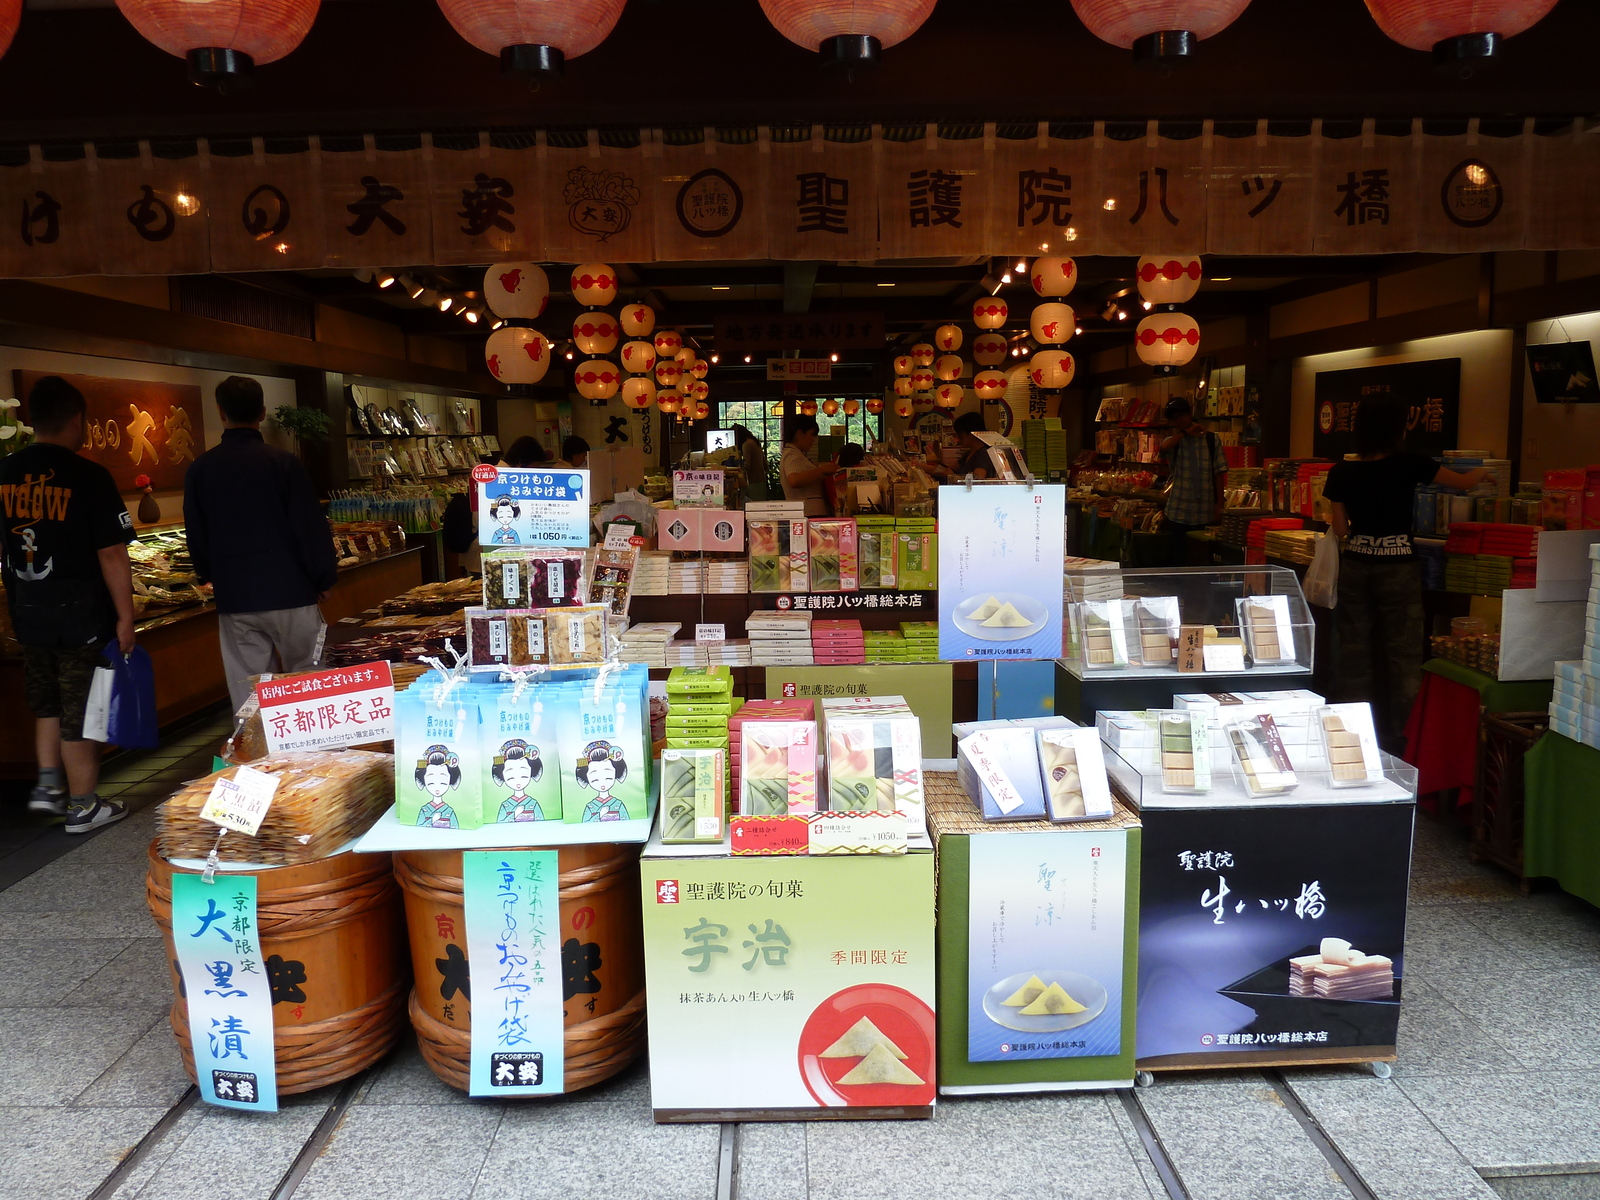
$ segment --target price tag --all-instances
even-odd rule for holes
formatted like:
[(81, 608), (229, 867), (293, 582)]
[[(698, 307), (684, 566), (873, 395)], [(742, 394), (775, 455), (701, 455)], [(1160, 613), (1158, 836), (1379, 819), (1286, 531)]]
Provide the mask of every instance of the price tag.
[(217, 780), (200, 813), (201, 819), (217, 824), (229, 830), (255, 836), (269, 808), (280, 782), (279, 777), (247, 766), (239, 766), (232, 779), (224, 777)]
[(1207, 672), (1242, 673), (1245, 669), (1243, 644), (1208, 644), (1203, 647), (1204, 668)]
[(696, 643), (715, 642), (722, 642), (726, 640), (726, 628), (724, 623), (701, 623), (695, 625), (695, 639)]
[(637, 527), (633, 525), (624, 523), (615, 523), (607, 525), (602, 549), (608, 550), (626, 550), (633, 544)]

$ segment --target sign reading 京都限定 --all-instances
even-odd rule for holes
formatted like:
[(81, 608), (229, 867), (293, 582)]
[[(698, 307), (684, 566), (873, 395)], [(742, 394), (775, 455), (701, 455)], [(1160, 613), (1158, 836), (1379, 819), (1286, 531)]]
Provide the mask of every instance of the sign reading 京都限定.
[(1057, 484), (948, 486), (939, 489), (939, 657), (944, 660), (1060, 658), (1062, 651), (1062, 590), (1060, 580), (1064, 549), (1065, 487)]
[(481, 464), (472, 470), (478, 501), (478, 541), (483, 546), (587, 547), (589, 543), (589, 472), (585, 469), (508, 468)]
[(220, 874), (210, 884), (199, 875), (174, 871), (172, 878), (172, 938), (186, 999), (195, 1075), (203, 1099), (212, 1104), (256, 1111), (277, 1112), (272, 986), (273, 961), (262, 955), (257, 926), (257, 877), (247, 874)]
[(322, 750), (393, 739), (394, 735), (394, 686), (389, 662), (380, 661), (316, 672), (264, 679), (255, 686), (269, 752)]
[(564, 1022), (558, 855), (554, 850), (469, 851), (463, 854), (463, 890), (472, 1005), (470, 1094), (476, 1096), (557, 1095), (564, 1091)]
[(843, 1108), (894, 1110), (899, 1115), (934, 1104), (936, 1054), (932, 854), (873, 857), (645, 857), (641, 862), (647, 988), (651, 1005), (651, 1090), (658, 1118), (672, 1120), (705, 1113)]

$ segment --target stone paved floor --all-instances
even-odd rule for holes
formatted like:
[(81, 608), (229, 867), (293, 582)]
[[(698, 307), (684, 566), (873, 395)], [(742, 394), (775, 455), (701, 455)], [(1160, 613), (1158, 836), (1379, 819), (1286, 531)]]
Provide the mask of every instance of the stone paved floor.
[(440, 1200), (597, 1196), (618, 1200), (867, 1200), (904, 1195), (948, 1199), (1243, 1200), (1584, 1200), (1600, 1193), (1600, 912), (1553, 889), (1523, 898), (1500, 872), (1469, 864), (1461, 834), (1435, 818), (1419, 815), (1399, 1060), (1388, 1082), (1355, 1068), (1169, 1076), (1135, 1093), (941, 1100), (933, 1121), (662, 1127), (652, 1123), (645, 1067), (563, 1102), (507, 1104), (470, 1100), (435, 1080), (409, 1042), (353, 1085), (293, 1098), (273, 1117), (238, 1114), (195, 1104), (165, 1018), (170, 997), (155, 928), (143, 903), (144, 860), (156, 804), (178, 782), (205, 772), (224, 728), (220, 718), (179, 733), (162, 750), (113, 764), (105, 788), (136, 810), (123, 824), (77, 840), (27, 815), (15, 788), (0, 803), (0, 1200), (270, 1200), (355, 1200), (412, 1196)]

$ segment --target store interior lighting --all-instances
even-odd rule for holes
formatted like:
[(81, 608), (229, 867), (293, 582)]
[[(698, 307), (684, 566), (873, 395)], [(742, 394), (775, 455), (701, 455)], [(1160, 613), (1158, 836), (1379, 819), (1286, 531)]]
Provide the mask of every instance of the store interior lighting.
[(376, 273), (374, 280), (378, 288), (385, 289), (394, 285), (396, 281), (396, 276), (390, 271), (384, 270)]

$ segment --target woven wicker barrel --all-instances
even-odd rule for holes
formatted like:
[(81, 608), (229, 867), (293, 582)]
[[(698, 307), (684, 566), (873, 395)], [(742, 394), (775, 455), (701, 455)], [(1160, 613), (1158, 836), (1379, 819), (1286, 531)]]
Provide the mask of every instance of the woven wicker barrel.
[[(598, 1083), (621, 1071), (644, 1051), (645, 996), (637, 846), (601, 844), (559, 847), (559, 900), (565, 1000), (565, 1091), (570, 1092)], [(394, 854), (394, 869), (404, 894), (416, 985), (408, 1006), (424, 1060), (443, 1081), (465, 1092), (469, 1087), (471, 1004), (460, 985), (466, 978), (467, 947), (459, 851), (409, 851)]]
[[(389, 855), (346, 853), (301, 866), (267, 868), (252, 873), (257, 878), (259, 946), (264, 963), (276, 956), (284, 969), (273, 1008), (278, 1092), (282, 1095), (304, 1092), (346, 1079), (378, 1061), (389, 1052), (405, 1028), (405, 1002), (410, 980), (401, 902)], [(146, 901), (163, 932), (175, 999), (169, 1016), (190, 1078), (195, 1077), (188, 1016), (173, 945), (171, 876), (187, 872), (162, 860), (151, 843)]]

